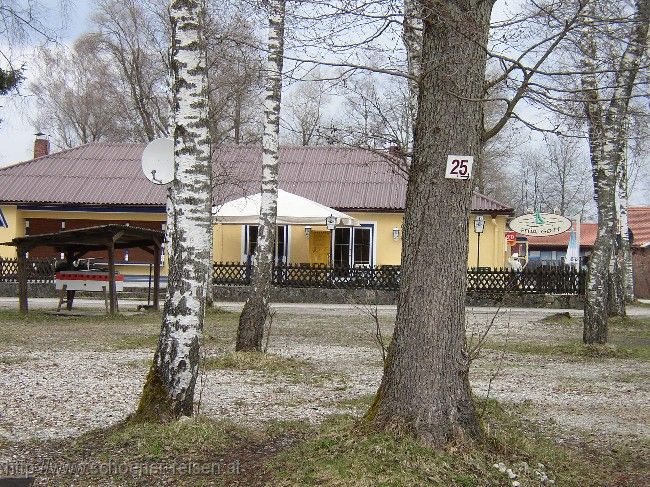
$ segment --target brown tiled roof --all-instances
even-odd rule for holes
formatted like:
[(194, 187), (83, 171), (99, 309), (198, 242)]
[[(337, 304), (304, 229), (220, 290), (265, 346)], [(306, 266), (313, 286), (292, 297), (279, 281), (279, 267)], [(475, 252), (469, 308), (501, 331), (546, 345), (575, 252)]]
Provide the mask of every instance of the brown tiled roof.
[[(1, 169), (0, 201), (26, 204), (135, 206), (164, 206), (167, 189), (151, 184), (143, 175), (140, 168), (140, 160), (145, 144), (119, 143), (92, 143)], [(347, 210), (359, 210), (402, 211), (405, 203), (406, 182), (382, 155), (360, 149), (336, 147), (288, 147), (280, 149), (279, 187), (283, 189), (331, 207)], [(218, 149), (214, 161), (216, 180), (227, 182), (215, 188), (215, 202), (221, 202), (258, 192), (261, 178), (261, 147), (225, 145)], [(473, 212), (512, 213), (511, 207), (476, 193), (473, 199)]]
[[(529, 249), (556, 247), (567, 247), (571, 232), (568, 231), (561, 234), (541, 237), (527, 236), (528, 241)], [(598, 225), (595, 223), (581, 223), (580, 228), (580, 247), (593, 247), (597, 234)]]
[[(633, 246), (637, 247), (641, 247), (650, 245), (650, 207), (629, 207), (628, 212), (628, 224), (633, 233)], [(528, 237), (529, 248), (558, 247), (567, 247), (571, 232), (566, 232), (558, 235), (543, 237)], [(596, 239), (598, 227), (597, 223), (582, 223), (580, 227), (581, 239), (581, 247), (593, 247)]]
[(643, 247), (650, 246), (650, 207), (630, 207), (628, 210), (628, 223), (633, 233), (633, 246)]

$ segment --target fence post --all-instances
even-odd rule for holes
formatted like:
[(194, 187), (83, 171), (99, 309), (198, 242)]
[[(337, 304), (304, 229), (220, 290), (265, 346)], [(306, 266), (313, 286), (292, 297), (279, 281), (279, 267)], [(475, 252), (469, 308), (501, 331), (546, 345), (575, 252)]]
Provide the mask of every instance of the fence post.
[(247, 255), (246, 264), (246, 269), (245, 274), (246, 280), (246, 284), (250, 284), (251, 277), (252, 271), (252, 257), (251, 255)]

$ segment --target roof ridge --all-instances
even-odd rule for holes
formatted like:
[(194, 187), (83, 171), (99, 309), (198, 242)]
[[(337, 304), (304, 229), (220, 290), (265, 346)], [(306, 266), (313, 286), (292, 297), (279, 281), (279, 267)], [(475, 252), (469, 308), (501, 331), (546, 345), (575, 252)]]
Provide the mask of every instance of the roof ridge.
[(99, 142), (90, 142), (74, 147), (47, 154), (39, 157), (30, 159), (12, 164), (6, 166), (0, 167), (0, 171), (21, 166), (26, 165), (49, 158), (55, 156), (62, 154), (66, 154), (86, 147), (92, 144), (96, 144)]
[(514, 208), (508, 206), (502, 202), (497, 200), (482, 193), (476, 190), (474, 190), (473, 195), (475, 195), (483, 198), (487, 200), (492, 203), (500, 205), (503, 209), (512, 209)]

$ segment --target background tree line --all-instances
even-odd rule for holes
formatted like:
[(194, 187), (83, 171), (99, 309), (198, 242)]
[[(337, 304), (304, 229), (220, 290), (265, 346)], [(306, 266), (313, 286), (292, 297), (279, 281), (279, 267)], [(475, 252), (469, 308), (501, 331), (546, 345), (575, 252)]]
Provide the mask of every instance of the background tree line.
[[(523, 211), (533, 207), (551, 211), (557, 209), (570, 216), (580, 212), (588, 219), (595, 217), (586, 138), (576, 134), (575, 112), (560, 107), (560, 99), (567, 100), (569, 73), (573, 70), (561, 57), (571, 55), (563, 45), (550, 52), (547, 64), (564, 67), (535, 86), (520, 73), (547, 74), (528, 65), (547, 53), (537, 44), (558, 38), (559, 19), (570, 20), (575, 7), (548, 1), (537, 9), (530, 8), (501, 13), (504, 20), (492, 20), (486, 81), (489, 91), (484, 112), (485, 127), (497, 127), (504, 117), (514, 122), (494, 131), (486, 141), (475, 183), (477, 190)], [(396, 146), (407, 153), (412, 135), (413, 112), (408, 77), (392, 75), (391, 71), (407, 72), (405, 48), (385, 38), (400, 35), (401, 25), (394, 21), (402, 13), (400, 5), (383, 1), (381, 15), (345, 8), (346, 2), (289, 2), (287, 37), (288, 50), (295, 59), (287, 59), (281, 126), (282, 143), (305, 145), (335, 144), (382, 149)], [(169, 114), (168, 55), (169, 14), (166, 0), (96, 0), (89, 31), (69, 46), (55, 44), (41, 50), (37, 62), (39, 74), (27, 88), (39, 101), (34, 127), (47, 132), (58, 147), (64, 148), (94, 141), (145, 141), (167, 135)], [(211, 132), (213, 142), (259, 143), (262, 131), (262, 60), (264, 56), (264, 21), (255, 2), (211, 1), (207, 3), (207, 29)], [(629, 191), (643, 192), (643, 177), (637, 185), (638, 175), (645, 175), (642, 145), (648, 128), (643, 103), (635, 102), (633, 129)], [(305, 63), (305, 59), (325, 58), (313, 54), (315, 50), (328, 52), (329, 64)], [(339, 60), (353, 48), (358, 61), (354, 68)], [(551, 124), (540, 122), (539, 112), (550, 113)], [(508, 107), (520, 98), (525, 110)]]

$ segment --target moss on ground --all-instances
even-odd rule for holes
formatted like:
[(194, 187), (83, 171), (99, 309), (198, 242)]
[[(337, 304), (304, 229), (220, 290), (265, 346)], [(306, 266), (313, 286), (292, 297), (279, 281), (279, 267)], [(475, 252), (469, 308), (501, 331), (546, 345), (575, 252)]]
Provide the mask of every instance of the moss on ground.
[[(273, 481), (266, 485), (283, 486), (334, 485), (355, 487), (420, 485), (478, 487), (511, 486), (507, 475), (493, 465), (501, 463), (514, 471), (522, 485), (539, 485), (542, 472), (561, 486), (606, 486), (617, 485), (614, 476), (623, 472), (634, 475), (636, 471), (625, 470), (634, 460), (623, 453), (607, 462), (595, 464), (580, 450), (561, 445), (520, 421), (493, 401), (489, 401), (482, 419), (486, 436), (481, 443), (459, 443), (437, 451), (426, 448), (410, 437), (396, 435), (371, 429), (352, 416), (340, 416), (329, 419), (320, 426), (316, 435), (268, 462), (267, 467), (272, 474)], [(643, 472), (637, 467), (636, 474), (640, 480)]]
[(0, 365), (15, 365), (24, 363), (30, 360), (30, 358), (26, 356), (16, 356), (4, 355), (0, 355)]
[(586, 345), (579, 341), (567, 342), (569, 343), (552, 344), (533, 342), (511, 342), (506, 345), (500, 343), (490, 342), (486, 342), (483, 346), (488, 349), (499, 350), (506, 350), (507, 352), (528, 355), (555, 356), (577, 361), (593, 359), (602, 359), (606, 358), (623, 359), (632, 359), (644, 361), (650, 361), (650, 348), (643, 346), (596, 345)]
[(295, 358), (282, 356), (270, 353), (252, 352), (230, 352), (225, 354), (217, 356), (210, 356), (203, 359), (202, 364), (205, 370), (223, 369), (242, 370), (251, 370), (262, 371), (270, 373), (287, 374), (299, 373), (300, 371), (312, 369), (312, 366), (309, 362)]
[(548, 323), (568, 325), (573, 325), (578, 323), (579, 318), (571, 316), (569, 312), (559, 312), (550, 315), (546, 317), (541, 320), (542, 323)]
[(291, 357), (286, 357), (271, 353), (251, 352), (229, 352), (222, 355), (210, 356), (203, 359), (201, 366), (203, 370), (236, 370), (255, 371), (274, 378), (280, 377), (294, 383), (306, 383), (312, 386), (318, 386), (334, 380), (339, 382), (344, 379), (342, 375), (325, 372), (319, 372), (311, 362)]

